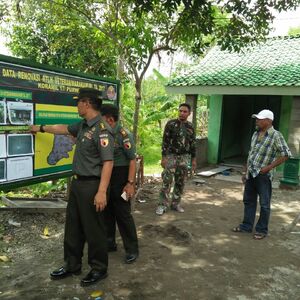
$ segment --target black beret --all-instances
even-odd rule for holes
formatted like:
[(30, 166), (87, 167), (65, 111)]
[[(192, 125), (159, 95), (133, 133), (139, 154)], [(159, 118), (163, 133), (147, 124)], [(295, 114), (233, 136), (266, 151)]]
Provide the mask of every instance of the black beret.
[(103, 98), (103, 96), (102, 91), (96, 90), (98, 89), (88, 88), (80, 88), (79, 91), (78, 95), (73, 97), (74, 100), (79, 100), (86, 97), (87, 98), (99, 100), (102, 100)]

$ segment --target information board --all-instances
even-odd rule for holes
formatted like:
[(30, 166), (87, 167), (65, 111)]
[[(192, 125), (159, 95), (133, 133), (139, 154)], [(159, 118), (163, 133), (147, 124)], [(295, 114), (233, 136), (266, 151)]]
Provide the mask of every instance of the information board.
[(29, 126), (33, 124), (37, 125), (44, 124), (48, 125), (55, 124), (69, 124), (79, 121), (76, 103), (73, 98), (78, 92), (80, 88), (89, 87), (102, 91), (104, 102), (119, 104), (119, 80), (106, 79), (94, 76), (38, 64), (15, 58), (0, 55), (0, 166), (0, 190), (63, 177), (71, 175), (71, 171), (75, 142), (71, 136), (40, 133), (33, 135), (29, 132)]

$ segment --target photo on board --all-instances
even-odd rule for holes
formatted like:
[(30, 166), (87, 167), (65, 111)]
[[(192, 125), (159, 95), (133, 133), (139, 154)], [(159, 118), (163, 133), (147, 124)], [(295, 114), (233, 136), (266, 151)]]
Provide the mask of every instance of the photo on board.
[(32, 134), (8, 134), (7, 137), (7, 155), (8, 157), (26, 155), (33, 155), (33, 138)]
[(0, 124), (6, 124), (6, 104), (3, 98), (0, 98)]
[(10, 123), (16, 125), (32, 125), (33, 123), (33, 105), (32, 103), (18, 102), (13, 102), (9, 101), (8, 103), (7, 101), (8, 116)]
[(4, 159), (0, 159), (0, 181), (5, 181), (6, 179), (6, 160)]
[(0, 158), (5, 158), (7, 156), (6, 151), (6, 138), (5, 134), (0, 134)]
[(7, 161), (7, 180), (14, 180), (23, 178), (32, 177), (33, 175), (33, 161), (32, 156), (24, 156), (22, 157), (16, 157), (8, 158)]

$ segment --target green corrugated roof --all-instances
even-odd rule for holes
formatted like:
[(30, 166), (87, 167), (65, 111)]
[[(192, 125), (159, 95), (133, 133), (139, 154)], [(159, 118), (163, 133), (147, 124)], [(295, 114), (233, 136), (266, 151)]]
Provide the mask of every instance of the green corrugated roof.
[(193, 86), (237, 86), (241, 87), (266, 86), (279, 86), (300, 87), (300, 36), (294, 37), (284, 37), (270, 38), (264, 43), (259, 44), (241, 53), (231, 53), (227, 51), (221, 51), (218, 46), (212, 48), (200, 63), (200, 64), (192, 69), (186, 74), (176, 77), (167, 84), (168, 87)]

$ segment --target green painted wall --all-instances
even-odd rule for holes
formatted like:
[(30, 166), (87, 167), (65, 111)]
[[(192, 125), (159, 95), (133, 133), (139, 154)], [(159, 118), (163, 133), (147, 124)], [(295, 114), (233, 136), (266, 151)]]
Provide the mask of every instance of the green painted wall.
[[(292, 110), (293, 96), (282, 96), (281, 105), (280, 117), (279, 124), (279, 130), (283, 135), (287, 143), (288, 141), (289, 129), (291, 114)], [(277, 171), (283, 172), (284, 167), (284, 163), (276, 168)]]
[(292, 108), (293, 98), (292, 96), (282, 96), (281, 106), (280, 117), (279, 126), (279, 130), (283, 135), (286, 140), (287, 141), (288, 141), (289, 127), (291, 115)]
[(220, 142), (221, 127), (222, 119), (223, 96), (224, 95), (211, 95), (209, 101), (209, 106), (210, 112), (208, 126), (208, 163), (215, 164), (213, 163), (218, 163), (218, 158)]

